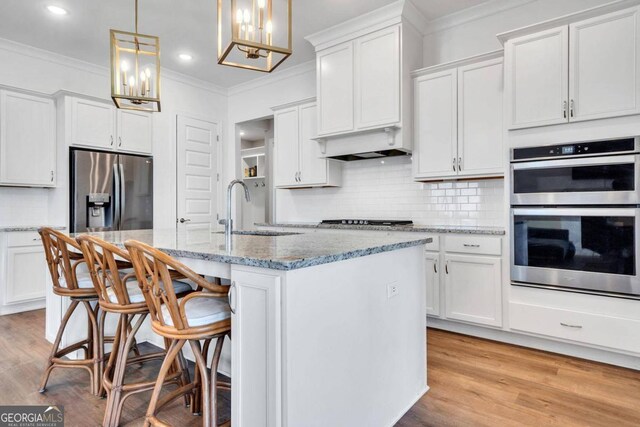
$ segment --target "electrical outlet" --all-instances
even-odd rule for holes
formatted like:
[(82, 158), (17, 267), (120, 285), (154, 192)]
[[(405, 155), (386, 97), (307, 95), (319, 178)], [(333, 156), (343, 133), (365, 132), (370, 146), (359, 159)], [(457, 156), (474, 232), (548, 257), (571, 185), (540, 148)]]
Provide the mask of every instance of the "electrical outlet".
[(397, 283), (387, 284), (387, 295), (388, 299), (389, 299), (398, 295), (399, 293), (399, 287)]

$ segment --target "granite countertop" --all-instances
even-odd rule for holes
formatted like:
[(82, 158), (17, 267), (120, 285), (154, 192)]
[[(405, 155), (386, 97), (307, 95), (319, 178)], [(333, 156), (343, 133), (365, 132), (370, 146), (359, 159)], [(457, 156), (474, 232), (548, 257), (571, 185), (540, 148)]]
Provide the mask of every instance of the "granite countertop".
[(262, 227), (284, 227), (311, 229), (332, 229), (353, 230), (376, 231), (420, 232), (437, 233), (479, 234), (482, 235), (505, 235), (505, 229), (501, 227), (463, 226), (448, 226), (444, 225), (440, 226), (432, 225), (392, 226), (358, 225), (338, 224), (302, 223), (256, 223), (255, 226)]
[[(24, 225), (21, 226), (0, 226), (0, 232), (18, 232), (37, 231), (45, 225), (36, 225), (34, 226)], [(63, 226), (47, 226), (56, 230), (63, 230), (67, 228)]]
[(232, 247), (229, 251), (225, 246), (225, 235), (218, 232), (177, 232), (173, 230), (133, 230), (89, 233), (119, 246), (130, 239), (144, 242), (172, 256), (259, 267), (277, 270), (292, 270), (416, 246), (430, 243), (432, 239), (428, 238), (387, 236), (368, 234), (357, 235), (347, 234), (340, 236), (321, 234), (280, 233), (276, 236), (259, 235), (237, 234), (232, 235)]

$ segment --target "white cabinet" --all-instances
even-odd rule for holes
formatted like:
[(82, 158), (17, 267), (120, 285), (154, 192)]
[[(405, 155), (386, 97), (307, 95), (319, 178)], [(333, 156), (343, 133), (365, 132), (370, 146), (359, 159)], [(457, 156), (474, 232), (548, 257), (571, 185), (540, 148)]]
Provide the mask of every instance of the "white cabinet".
[(447, 253), (445, 257), (445, 292), (446, 318), (493, 326), (502, 326), (501, 259), (490, 257), (470, 255), (455, 255)]
[(56, 182), (56, 158), (55, 107), (52, 99), (4, 90), (0, 90), (0, 185), (44, 187), (54, 187)]
[(281, 426), (281, 324), (280, 277), (233, 269), (231, 275), (230, 304), (233, 310), (232, 319), (231, 360), (232, 374), (232, 417), (235, 426)]
[(427, 315), (436, 316), (440, 316), (440, 257), (439, 253), (427, 252), (425, 254), (425, 274), (426, 296), (426, 307)]
[(311, 138), (316, 136), (317, 126), (317, 115), (315, 102), (307, 102), (297, 105), (291, 105), (275, 110), (274, 117), (275, 139), (274, 144), (274, 183), (277, 188), (288, 188), (318, 186), (339, 186), (341, 175), (340, 166), (338, 162), (321, 157), (319, 143)]
[(503, 75), (501, 54), (497, 52), (418, 71), (414, 82), (415, 122), (416, 145), (414, 155), (414, 177), (418, 180), (425, 180), (460, 176), (471, 177), (499, 176), (504, 174), (503, 131), (502, 109), (503, 101), (502, 83)]
[(0, 234), (0, 246), (1, 260), (0, 277), (2, 285), (2, 304), (0, 308), (0, 314), (7, 314), (44, 307), (49, 273), (41, 241), (39, 235), (35, 232), (12, 232)]
[(148, 113), (137, 111), (116, 109), (113, 105), (103, 102), (73, 97), (69, 97), (66, 106), (70, 112), (70, 120), (68, 124), (70, 128), (70, 145), (109, 150), (113, 150), (147, 154), (152, 154), (152, 116)]
[(317, 53), (317, 79), (318, 107), (318, 135), (327, 135), (354, 130), (354, 71), (353, 42), (348, 42)]
[(639, 7), (635, 7), (581, 20), (579, 15), (563, 18), (560, 25), (529, 34), (514, 36), (507, 34), (499, 36), (505, 41), (505, 78), (506, 98), (509, 108), (507, 125), (509, 129), (516, 129), (636, 114), (640, 113), (640, 32), (638, 18)]

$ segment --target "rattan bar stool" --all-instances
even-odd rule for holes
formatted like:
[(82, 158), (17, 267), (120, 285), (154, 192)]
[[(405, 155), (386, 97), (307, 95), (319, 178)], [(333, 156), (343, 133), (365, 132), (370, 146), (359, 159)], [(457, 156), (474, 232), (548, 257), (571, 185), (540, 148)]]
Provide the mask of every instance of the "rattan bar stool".
[[(153, 389), (157, 381), (125, 382), (125, 372), (128, 365), (165, 357), (167, 351), (161, 351), (140, 355), (130, 356), (136, 335), (149, 313), (143, 294), (133, 271), (126, 272), (119, 268), (118, 260), (130, 261), (129, 254), (124, 250), (96, 237), (88, 235), (81, 235), (76, 238), (80, 245), (89, 269), (93, 283), (98, 295), (100, 308), (106, 313), (112, 313), (120, 316), (112, 350), (102, 377), (103, 386), (107, 394), (107, 402), (102, 426), (107, 427), (119, 426), (123, 406), (126, 399), (132, 395)], [(173, 384), (180, 387), (190, 383), (187, 365), (181, 354), (172, 366), (170, 372), (164, 379), (164, 384)], [(179, 275), (174, 272), (171, 274), (172, 288), (178, 295), (183, 296), (193, 291), (188, 283), (175, 280)], [(165, 339), (166, 349), (170, 343)], [(190, 404), (189, 400), (185, 397), (185, 403)]]
[[(203, 413), (203, 426), (210, 427), (217, 425), (217, 389), (231, 390), (228, 382), (217, 381), (217, 370), (225, 337), (231, 334), (231, 317), (226, 288), (218, 283), (210, 283), (183, 264), (166, 254), (146, 244), (131, 240), (124, 243), (130, 254), (138, 280), (145, 283), (143, 293), (149, 309), (153, 331), (171, 341), (171, 345), (161, 368), (147, 411), (145, 426), (168, 426), (157, 417), (159, 409), (182, 393), (194, 393), (192, 410)], [(172, 363), (188, 341), (196, 360), (196, 369), (193, 383), (160, 397), (161, 390)], [(170, 281), (170, 270), (175, 270), (198, 285), (198, 291), (179, 299), (172, 286), (161, 287), (161, 283)], [(215, 338), (216, 342), (209, 373), (207, 371), (207, 361), (210, 344)], [(221, 425), (231, 425), (229, 420)]]
[[(90, 375), (91, 393), (95, 395), (101, 395), (101, 361), (103, 357), (100, 322), (104, 322), (104, 313), (100, 313), (100, 320), (98, 320), (99, 305), (92, 307), (91, 302), (97, 302), (98, 297), (89, 273), (78, 272), (79, 267), (85, 263), (80, 247), (75, 240), (58, 231), (45, 227), (38, 231), (41, 236), (46, 258), (53, 284), (53, 291), (55, 295), (71, 298), (71, 302), (63, 317), (46, 364), (39, 389), (40, 393), (44, 393), (52, 370), (56, 368), (78, 368), (87, 370)], [(81, 303), (87, 311), (88, 331), (87, 338), (59, 349), (60, 343), (69, 320), (76, 309)], [(77, 350), (84, 350), (84, 359), (68, 359), (63, 357)]]

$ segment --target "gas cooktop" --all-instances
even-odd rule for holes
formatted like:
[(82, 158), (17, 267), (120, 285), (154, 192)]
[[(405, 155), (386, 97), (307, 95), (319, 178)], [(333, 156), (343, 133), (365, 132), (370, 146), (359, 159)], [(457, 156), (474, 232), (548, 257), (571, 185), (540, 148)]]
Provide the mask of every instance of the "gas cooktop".
[(329, 220), (322, 220), (320, 224), (335, 225), (362, 225), (385, 226), (391, 227), (396, 226), (410, 226), (414, 223), (410, 220), (384, 220), (374, 219), (376, 220), (368, 219), (331, 219)]

